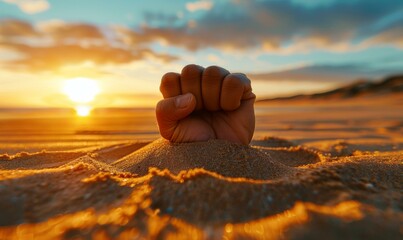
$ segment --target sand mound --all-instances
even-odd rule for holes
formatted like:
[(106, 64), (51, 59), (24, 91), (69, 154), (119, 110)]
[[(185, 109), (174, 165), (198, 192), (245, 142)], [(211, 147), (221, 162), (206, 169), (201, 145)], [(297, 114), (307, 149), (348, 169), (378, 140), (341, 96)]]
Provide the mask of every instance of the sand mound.
[(265, 180), (283, 177), (296, 171), (296, 170), (273, 160), (271, 156), (259, 150), (247, 146), (243, 146), (220, 140), (212, 140), (205, 142), (178, 144), (174, 144), (162, 139), (160, 139), (129, 155), (113, 163), (112, 165), (122, 170), (142, 175), (146, 175), (150, 167), (155, 167), (161, 169), (167, 169), (172, 173), (177, 174), (183, 170), (188, 170), (196, 168), (202, 168), (208, 171), (214, 172), (227, 177), (236, 177)]

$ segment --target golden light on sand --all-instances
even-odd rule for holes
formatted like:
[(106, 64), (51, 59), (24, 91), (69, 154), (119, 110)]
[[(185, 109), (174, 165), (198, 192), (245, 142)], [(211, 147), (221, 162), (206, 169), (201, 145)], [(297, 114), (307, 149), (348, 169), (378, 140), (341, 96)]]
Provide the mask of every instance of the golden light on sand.
[(100, 91), (99, 85), (98, 85), (97, 81), (96, 81), (92, 79), (79, 77), (79, 78), (70, 79), (65, 81), (63, 88), (63, 92), (74, 102), (79, 103), (87, 103), (91, 102)]
[(75, 109), (78, 116), (85, 117), (90, 115), (92, 108), (88, 106), (87, 106), (80, 105), (75, 108)]

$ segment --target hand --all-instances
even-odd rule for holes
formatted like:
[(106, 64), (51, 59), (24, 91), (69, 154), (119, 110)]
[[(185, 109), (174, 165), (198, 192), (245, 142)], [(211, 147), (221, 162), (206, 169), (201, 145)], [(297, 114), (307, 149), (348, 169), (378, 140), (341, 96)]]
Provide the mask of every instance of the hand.
[(205, 141), (211, 139), (224, 139), (236, 143), (248, 145), (252, 138), (254, 132), (255, 122), (254, 109), (255, 95), (252, 91), (250, 80), (244, 74), (236, 73), (230, 73), (225, 69), (215, 66), (211, 66), (205, 69), (197, 65), (188, 65), (183, 68), (181, 74), (169, 72), (164, 75), (161, 81), (160, 90), (164, 98), (156, 105), (156, 115), (160, 133), (164, 138), (173, 142), (188, 142)]

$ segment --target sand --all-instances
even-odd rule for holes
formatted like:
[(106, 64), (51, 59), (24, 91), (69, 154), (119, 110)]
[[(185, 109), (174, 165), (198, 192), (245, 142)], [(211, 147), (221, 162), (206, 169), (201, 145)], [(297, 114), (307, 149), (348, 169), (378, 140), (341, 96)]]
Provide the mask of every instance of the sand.
[[(225, 239), (403, 239), (403, 179), (402, 116), (401, 105), (397, 104), (389, 109), (363, 107), (360, 113), (345, 119), (345, 113), (351, 110), (352, 104), (327, 106), (334, 109), (328, 114), (324, 114), (321, 105), (309, 103), (303, 107), (310, 110), (308, 115), (291, 111), (274, 113), (261, 110), (266, 106), (258, 106), (257, 129), (254, 140), (250, 146), (240, 146), (220, 139), (197, 143), (174, 144), (160, 138), (150, 142), (140, 138), (133, 140), (133, 135), (111, 134), (115, 129), (109, 129), (108, 136), (87, 129), (91, 134), (83, 135), (75, 130), (73, 135), (43, 133), (43, 139), (31, 134), (33, 140), (16, 135), (11, 142), (3, 136), (0, 157), (0, 239)], [(59, 142), (55, 141), (55, 136), (62, 136)], [(75, 142), (70, 140), (75, 136), (79, 136)], [(355, 102), (357, 106), (363, 106), (362, 102)], [(269, 125), (272, 130), (264, 130)]]

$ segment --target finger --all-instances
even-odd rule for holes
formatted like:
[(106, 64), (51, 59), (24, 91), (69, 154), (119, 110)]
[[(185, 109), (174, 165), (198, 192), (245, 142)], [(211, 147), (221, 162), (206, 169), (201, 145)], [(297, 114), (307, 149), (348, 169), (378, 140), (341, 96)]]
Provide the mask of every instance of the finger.
[(226, 75), (230, 74), (226, 69), (216, 66), (211, 66), (206, 68), (203, 72), (202, 77), (202, 93), (204, 108), (210, 111), (216, 111), (220, 110), (220, 98), (221, 88), (222, 82)]
[(201, 91), (201, 79), (204, 68), (200, 66), (192, 64), (184, 67), (181, 73), (181, 80), (180, 78), (182, 94), (183, 93), (191, 93), (195, 96), (196, 102), (196, 110), (199, 110), (203, 108), (203, 105)]
[(156, 107), (156, 116), (159, 129), (161, 136), (166, 139), (171, 140), (177, 125), (178, 125), (178, 121), (185, 118), (192, 113), (195, 108), (196, 104), (195, 97), (190, 93), (185, 94), (177, 96), (164, 99), (159, 102)]
[(221, 90), (220, 105), (223, 110), (227, 111), (231, 111), (235, 110), (240, 107), (241, 101), (253, 98), (255, 96), (252, 92), (251, 84), (249, 79), (243, 74), (234, 73), (226, 76), (223, 81)]
[(164, 74), (161, 80), (160, 89), (161, 92), (164, 98), (168, 98), (180, 95), (181, 93), (180, 74), (172, 72), (167, 72), (169, 73)]

